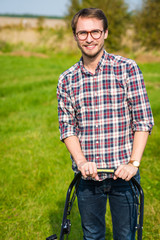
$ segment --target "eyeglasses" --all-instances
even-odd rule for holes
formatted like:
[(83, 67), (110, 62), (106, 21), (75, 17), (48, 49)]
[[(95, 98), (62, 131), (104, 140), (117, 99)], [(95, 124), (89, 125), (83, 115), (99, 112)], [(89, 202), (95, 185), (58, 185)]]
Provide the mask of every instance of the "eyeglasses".
[(82, 41), (87, 39), (89, 32), (91, 36), (94, 40), (98, 40), (101, 36), (103, 31), (102, 31), (98, 29), (94, 29), (96, 30), (88, 31), (80, 31), (76, 33), (76, 35), (80, 41), (81, 39)]

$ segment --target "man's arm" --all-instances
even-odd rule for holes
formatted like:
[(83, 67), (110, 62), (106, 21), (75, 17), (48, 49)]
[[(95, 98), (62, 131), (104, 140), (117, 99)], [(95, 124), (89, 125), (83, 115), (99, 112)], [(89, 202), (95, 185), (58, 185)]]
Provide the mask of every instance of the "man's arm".
[(64, 141), (65, 144), (73, 158), (77, 166), (79, 171), (81, 171), (81, 172), (85, 179), (88, 176), (90, 176), (96, 180), (100, 180), (97, 174), (97, 168), (95, 163), (89, 162), (86, 159), (81, 149), (81, 148), (78, 137), (76, 135), (75, 113), (70, 96), (67, 91), (67, 87), (66, 81), (67, 81), (62, 75), (59, 79), (59, 82), (57, 88), (58, 109), (59, 123), (59, 127), (61, 134), (61, 135), (60, 139)]
[[(132, 121), (131, 126), (134, 133), (134, 138), (131, 156), (130, 155), (130, 160), (135, 160), (140, 162), (146, 145), (149, 133), (151, 133), (152, 128), (154, 124), (153, 118), (150, 105), (145, 86), (143, 76), (141, 71), (135, 62), (133, 62), (133, 63), (134, 64), (130, 65), (130, 68), (127, 79), (127, 99), (129, 110), (132, 116)], [(126, 165), (120, 165), (115, 173), (114, 179), (120, 178), (124, 179), (128, 182), (137, 172), (138, 168), (133, 166), (132, 164), (128, 164)]]
[(64, 139), (64, 142), (66, 146), (73, 158), (77, 166), (79, 171), (81, 171), (82, 175), (86, 178), (87, 176), (91, 176), (91, 177), (96, 179), (94, 180), (99, 180), (99, 177), (98, 177), (96, 164), (93, 162), (88, 162), (85, 157), (81, 149), (81, 148), (78, 137), (76, 136), (71, 136)]
[[(149, 133), (150, 132), (135, 132), (134, 136), (133, 147), (131, 156), (130, 160), (136, 160), (140, 163), (142, 157), (147, 141)], [(117, 169), (115, 173), (114, 180), (118, 179), (116, 178), (121, 178), (127, 181), (128, 181), (137, 173), (138, 169), (138, 168), (133, 166), (133, 165), (129, 163), (130, 164), (124, 165), (120, 165)]]

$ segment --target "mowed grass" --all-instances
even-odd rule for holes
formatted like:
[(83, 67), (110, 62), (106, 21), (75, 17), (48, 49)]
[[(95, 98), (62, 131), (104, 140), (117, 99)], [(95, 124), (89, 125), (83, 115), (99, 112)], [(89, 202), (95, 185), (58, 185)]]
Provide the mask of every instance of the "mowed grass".
[[(41, 240), (54, 233), (59, 236), (65, 200), (66, 192), (73, 175), (71, 168), (71, 162), (69, 154), (64, 145), (59, 139), (56, 92), (56, 88), (59, 75), (66, 69), (79, 60), (78, 56), (58, 54), (49, 58), (38, 58), (34, 57), (26, 58), (22, 57), (1, 55), (0, 58), (0, 209), (0, 239), (6, 239)], [(151, 239), (156, 240), (160, 239), (160, 162), (159, 162), (160, 150), (160, 71), (158, 62), (148, 64), (139, 64), (144, 74), (147, 89), (155, 120), (155, 125), (152, 134), (149, 138), (143, 157), (141, 168), (141, 183), (144, 190), (145, 196), (144, 231), (144, 239), (148, 240)], [(80, 219), (76, 202), (71, 214), (72, 227), (69, 239), (74, 240), (78, 240), (82, 239), (82, 233), (80, 225)], [(106, 219), (107, 232), (106, 239), (111, 240), (112, 236), (111, 216), (108, 208)]]

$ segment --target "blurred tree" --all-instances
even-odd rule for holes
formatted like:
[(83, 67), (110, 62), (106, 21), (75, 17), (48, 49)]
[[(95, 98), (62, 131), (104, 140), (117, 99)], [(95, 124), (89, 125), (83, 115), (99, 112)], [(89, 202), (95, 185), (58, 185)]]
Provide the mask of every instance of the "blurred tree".
[(43, 16), (41, 16), (37, 18), (37, 27), (39, 31), (43, 30), (45, 19)]
[(68, 9), (68, 13), (66, 17), (67, 20), (69, 25), (70, 25), (71, 20), (75, 13), (81, 9), (91, 7), (98, 8), (102, 9), (105, 14), (107, 17), (109, 25), (109, 33), (108, 38), (105, 44), (109, 50), (120, 50), (122, 46), (121, 45), (121, 38), (125, 33), (127, 28), (127, 24), (129, 19), (128, 7), (124, 0), (96, 0), (70, 0), (70, 4)]
[(141, 11), (137, 12), (137, 13), (135, 16), (135, 28), (136, 38), (141, 41), (142, 45), (146, 47), (146, 49), (160, 48), (160, 0), (143, 0), (143, 6)]

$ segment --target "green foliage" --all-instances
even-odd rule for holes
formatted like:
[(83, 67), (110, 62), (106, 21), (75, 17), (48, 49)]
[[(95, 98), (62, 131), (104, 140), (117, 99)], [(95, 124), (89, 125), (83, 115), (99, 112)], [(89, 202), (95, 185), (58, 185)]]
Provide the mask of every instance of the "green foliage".
[(160, 1), (158, 0), (144, 0), (142, 10), (136, 13), (135, 20), (135, 26), (136, 38), (140, 41), (141, 41), (142, 46), (144, 46), (148, 49), (152, 49), (154, 48), (159, 49), (160, 47)]
[(4, 53), (9, 52), (11, 52), (13, 49), (14, 48), (13, 45), (5, 41), (1, 40), (0, 41), (0, 51)]
[[(59, 236), (65, 200), (66, 191), (73, 176), (69, 154), (64, 145), (59, 139), (56, 92), (56, 88), (59, 75), (77, 61), (79, 57), (59, 53), (49, 58), (41, 58), (33, 57), (27, 58), (15, 56), (0, 55), (0, 144), (0, 233), (1, 239), (8, 240), (15, 240), (19, 239), (28, 240), (41, 240), (54, 233)], [(144, 236), (148, 240), (159, 239), (160, 233), (159, 224), (160, 226), (160, 181), (159, 162), (160, 150), (159, 146), (160, 138), (160, 73), (159, 64), (152, 63), (148, 64), (140, 64), (145, 79), (149, 97), (151, 103), (155, 121), (155, 125), (146, 147), (140, 169), (141, 173), (141, 181), (145, 194)], [(82, 235), (78, 210), (75, 203), (71, 216), (72, 225), (69, 240), (78, 240), (82, 239)], [(112, 230), (110, 213), (108, 208), (106, 219), (106, 240), (112, 240)]]
[(127, 27), (127, 23), (129, 19), (129, 14), (127, 11), (127, 6), (124, 1), (125, 0), (112, 0), (114, 1), (106, 0), (98, 0), (100, 1), (94, 0), (81, 0), (83, 1), (77, 0), (70, 0), (70, 5), (68, 9), (68, 16), (67, 14), (68, 25), (70, 25), (71, 20), (75, 13), (81, 9), (84, 8), (93, 7), (102, 9), (105, 14), (107, 17), (109, 25), (109, 34), (108, 38), (106, 42), (107, 49), (113, 50), (117, 50), (121, 49), (121, 38), (123, 34), (124, 36)]

